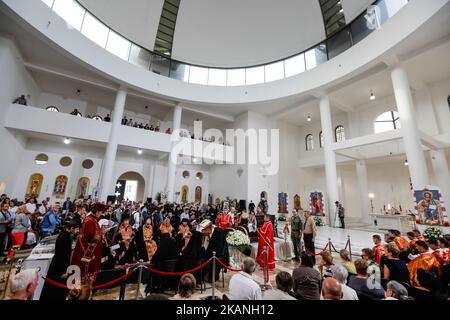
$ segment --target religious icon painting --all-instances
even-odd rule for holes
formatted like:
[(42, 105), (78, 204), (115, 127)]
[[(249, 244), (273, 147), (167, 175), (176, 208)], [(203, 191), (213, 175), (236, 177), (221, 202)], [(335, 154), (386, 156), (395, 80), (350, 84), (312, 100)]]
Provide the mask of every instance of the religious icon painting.
[(183, 185), (185, 186), (182, 186), (181, 191), (181, 202), (183, 203), (187, 203), (188, 201), (188, 197), (189, 187), (187, 185)]
[(416, 223), (426, 225), (445, 226), (450, 227), (448, 217), (440, 191), (436, 188), (430, 188), (432, 189), (416, 190), (414, 191), (416, 219)]
[(202, 188), (199, 186), (197, 186), (195, 190), (195, 202), (197, 203), (201, 203), (202, 201)]
[(90, 179), (86, 177), (83, 177), (79, 179), (77, 190), (77, 198), (84, 198), (88, 195), (90, 182)]
[(63, 199), (66, 191), (68, 179), (67, 176), (61, 175), (56, 178), (54, 187), (53, 192), (53, 196), (58, 199)]
[(312, 191), (310, 194), (310, 206), (311, 214), (315, 216), (325, 216), (324, 196), (322, 191)]
[(288, 197), (287, 193), (282, 192), (278, 194), (278, 213), (288, 213)]
[(26, 192), (25, 198), (35, 197), (38, 198), (40, 194), (41, 189), (43, 180), (43, 175), (38, 173), (35, 173), (30, 176)]
[(297, 193), (294, 197), (294, 209), (297, 210), (302, 210), (301, 203), (301, 198)]

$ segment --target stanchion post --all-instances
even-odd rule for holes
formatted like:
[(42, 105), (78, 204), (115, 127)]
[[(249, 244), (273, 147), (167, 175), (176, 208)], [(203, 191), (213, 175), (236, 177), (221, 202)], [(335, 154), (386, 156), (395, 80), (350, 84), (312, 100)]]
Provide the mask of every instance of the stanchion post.
[(328, 238), (328, 247), (330, 255), (332, 255), (332, 247), (331, 238)]
[(348, 244), (350, 257), (352, 260), (352, 251), (351, 246), (350, 235), (348, 235)]
[(216, 267), (216, 253), (217, 252), (213, 251), (212, 262), (212, 300), (215, 300), (215, 285)]
[(139, 296), (140, 289), (140, 285), (142, 280), (142, 265), (143, 261), (142, 259), (138, 261), (140, 263), (138, 267), (139, 269), (138, 277), (138, 281), (136, 291), (135, 300), (138, 300)]
[(266, 246), (264, 246), (264, 266), (263, 270), (264, 274), (264, 289), (267, 289), (267, 281), (268, 283), (267, 274), (267, 259), (268, 259), (267, 255), (267, 251), (268, 247)]

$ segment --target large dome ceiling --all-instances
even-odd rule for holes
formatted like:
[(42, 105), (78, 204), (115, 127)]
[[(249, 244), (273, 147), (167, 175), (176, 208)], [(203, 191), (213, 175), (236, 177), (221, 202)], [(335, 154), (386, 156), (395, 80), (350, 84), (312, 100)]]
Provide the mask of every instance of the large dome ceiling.
[[(307, 49), (325, 39), (325, 31), (320, 2), (324, 3), (331, 0), (221, 0), (181, 0), (178, 12), (172, 50), (172, 57), (180, 61), (207, 66), (234, 67), (256, 65), (284, 58)], [(164, 0), (78, 0), (82, 5), (106, 24), (126, 37), (149, 50), (153, 51)], [(373, 1), (367, 0), (340, 0), (346, 21), (350, 22)]]

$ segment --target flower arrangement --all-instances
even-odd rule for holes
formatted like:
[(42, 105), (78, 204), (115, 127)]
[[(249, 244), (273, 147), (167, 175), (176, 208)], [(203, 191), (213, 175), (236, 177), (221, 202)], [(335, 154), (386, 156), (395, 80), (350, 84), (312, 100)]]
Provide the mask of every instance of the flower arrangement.
[(437, 239), (441, 237), (442, 237), (443, 233), (441, 229), (437, 227), (433, 226), (429, 226), (431, 227), (426, 228), (423, 234), (426, 239)]
[(230, 231), (227, 235), (226, 240), (229, 246), (240, 247), (250, 245), (250, 240), (248, 236), (243, 232), (239, 230), (232, 230), (234, 231)]
[(314, 221), (316, 226), (325, 226), (325, 224), (323, 220), (319, 217), (315, 216), (314, 218), (313, 216), (313, 221)]

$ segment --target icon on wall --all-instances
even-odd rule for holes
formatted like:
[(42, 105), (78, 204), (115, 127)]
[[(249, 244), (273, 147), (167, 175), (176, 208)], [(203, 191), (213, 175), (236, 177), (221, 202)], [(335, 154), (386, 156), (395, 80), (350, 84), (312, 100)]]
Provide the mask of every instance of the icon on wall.
[(67, 176), (61, 175), (56, 178), (54, 187), (53, 192), (53, 196), (58, 199), (63, 199), (65, 194), (68, 180)]
[(183, 203), (187, 203), (188, 201), (188, 197), (189, 187), (187, 185), (183, 185), (185, 186), (182, 186), (181, 193), (181, 202)]
[(297, 193), (294, 197), (294, 209), (297, 210), (303, 210), (301, 204), (301, 198)]
[(310, 206), (311, 214), (315, 216), (325, 216), (324, 203), (324, 196), (323, 192), (319, 191), (312, 191), (310, 194)]
[(35, 197), (38, 198), (40, 194), (41, 189), (43, 180), (43, 175), (38, 173), (35, 173), (30, 176), (26, 192), (25, 198)]
[(197, 186), (195, 190), (195, 202), (197, 203), (201, 203), (202, 201), (202, 188), (199, 186)]
[(84, 198), (88, 195), (90, 182), (90, 179), (86, 177), (83, 177), (79, 179), (77, 190), (77, 198)]
[(434, 189), (414, 190), (415, 202), (416, 223), (420, 224), (429, 225), (445, 226), (449, 226), (449, 221), (441, 194), (437, 187), (436, 189)]
[(278, 213), (288, 213), (288, 194), (283, 192), (282, 192), (278, 194)]

